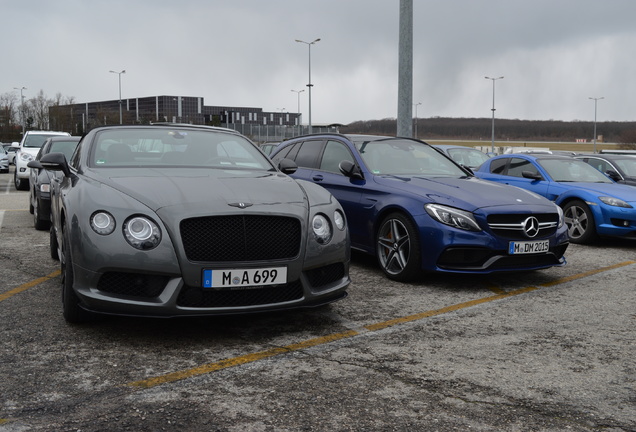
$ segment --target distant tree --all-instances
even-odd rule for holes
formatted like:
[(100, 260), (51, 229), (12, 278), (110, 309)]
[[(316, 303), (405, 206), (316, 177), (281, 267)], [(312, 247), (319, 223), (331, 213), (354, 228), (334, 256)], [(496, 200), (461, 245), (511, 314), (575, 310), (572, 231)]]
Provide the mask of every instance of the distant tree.
[(636, 149), (636, 129), (631, 129), (629, 130), (625, 130), (620, 136), (618, 142), (620, 143), (619, 147), (623, 149)]

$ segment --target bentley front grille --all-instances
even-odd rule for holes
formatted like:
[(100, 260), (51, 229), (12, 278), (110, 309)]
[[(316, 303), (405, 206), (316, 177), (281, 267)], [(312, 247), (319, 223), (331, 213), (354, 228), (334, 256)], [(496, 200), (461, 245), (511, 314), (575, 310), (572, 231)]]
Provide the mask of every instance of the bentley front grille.
[(181, 236), (187, 258), (194, 262), (213, 262), (252, 261), (286, 259), (297, 257), (300, 251), (301, 235), (301, 228), (300, 221), (296, 218), (280, 216), (245, 215), (233, 215), (231, 216), (215, 216), (192, 218), (183, 220), (180, 225)]

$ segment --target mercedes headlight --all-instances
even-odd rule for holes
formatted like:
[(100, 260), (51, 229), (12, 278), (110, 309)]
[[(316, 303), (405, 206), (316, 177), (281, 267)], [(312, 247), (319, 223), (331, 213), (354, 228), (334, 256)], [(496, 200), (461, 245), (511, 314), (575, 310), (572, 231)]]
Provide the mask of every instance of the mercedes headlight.
[(481, 231), (481, 229), (474, 218), (472, 213), (443, 205), (435, 204), (426, 204), (424, 207), (428, 214), (436, 220), (444, 224), (460, 229), (468, 231)]
[(555, 204), (556, 208), (557, 206), (558, 220), (558, 228), (561, 228), (563, 225), (565, 220), (563, 211), (561, 207)]

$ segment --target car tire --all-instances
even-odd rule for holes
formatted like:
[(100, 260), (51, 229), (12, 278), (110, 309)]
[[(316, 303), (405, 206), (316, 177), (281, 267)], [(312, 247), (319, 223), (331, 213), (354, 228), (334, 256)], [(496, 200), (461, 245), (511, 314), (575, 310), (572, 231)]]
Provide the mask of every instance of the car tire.
[(17, 174), (17, 170), (15, 171), (14, 172), (14, 184), (16, 189), (19, 190), (27, 190), (28, 188), (28, 179), (22, 179), (18, 178)]
[(42, 211), (41, 210), (39, 200), (38, 202), (36, 198), (33, 208), (34, 208), (33, 214), (34, 222), (34, 226), (36, 230), (45, 230), (49, 228), (50, 224), (49, 220), (45, 220), (41, 218)]
[(58, 248), (58, 244), (55, 232), (55, 229), (52, 223), (49, 230), (50, 234), (50, 254), (51, 258), (55, 260), (59, 260)]
[(30, 214), (34, 214), (34, 209), (35, 193), (33, 190), (33, 188), (31, 188), (31, 191), (29, 197), (29, 210)]
[(593, 215), (588, 205), (579, 200), (574, 200), (567, 203), (563, 208), (565, 222), (568, 228), (569, 242), (583, 244), (592, 242), (597, 239), (596, 227)]
[(392, 213), (383, 220), (376, 235), (376, 254), (379, 265), (387, 277), (392, 280), (403, 282), (407, 282), (416, 279), (421, 273), (421, 252), (420, 243), (416, 227), (410, 219), (401, 213)]
[(70, 240), (65, 230), (63, 237), (61, 266), (62, 294), (63, 316), (67, 323), (76, 324), (82, 323), (90, 320), (91, 314), (80, 307), (79, 299), (73, 288), (74, 280), (73, 264), (70, 249)]

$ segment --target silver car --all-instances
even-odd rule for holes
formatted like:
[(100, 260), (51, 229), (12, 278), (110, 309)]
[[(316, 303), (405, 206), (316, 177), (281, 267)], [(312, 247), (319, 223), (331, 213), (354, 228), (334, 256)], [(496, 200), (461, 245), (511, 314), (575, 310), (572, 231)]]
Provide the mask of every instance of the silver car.
[(0, 145), (0, 172), (4, 173), (8, 173), (9, 171), (9, 157), (4, 147)]
[[(246, 313), (318, 306), (344, 298), (349, 284), (350, 241), (343, 210), (335, 198), (323, 188), (308, 182), (295, 180), (279, 170), (245, 136), (222, 128), (176, 125), (104, 126), (91, 131), (82, 139), (68, 164), (62, 153), (48, 153), (39, 162), (44, 168), (64, 173), (60, 183), (51, 188), (51, 253), (61, 261), (63, 313), (69, 323), (83, 322), (96, 314), (167, 317)], [(283, 170), (291, 174), (297, 168), (291, 161)]]

